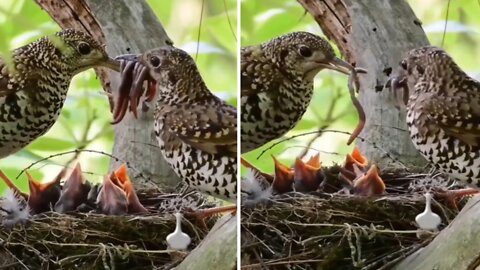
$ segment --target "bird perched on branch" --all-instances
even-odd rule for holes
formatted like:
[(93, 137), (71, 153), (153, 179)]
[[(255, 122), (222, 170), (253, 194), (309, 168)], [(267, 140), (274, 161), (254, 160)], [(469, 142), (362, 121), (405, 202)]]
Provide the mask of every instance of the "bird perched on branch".
[(409, 97), (407, 103), (407, 124), (413, 143), (423, 156), (442, 171), (453, 178), (471, 186), (480, 187), (480, 82), (468, 76), (443, 49), (431, 46), (427, 46), (409, 51), (401, 63), (397, 74), (391, 80), (391, 86), (396, 91), (401, 87), (408, 92), (404, 96)]
[(355, 69), (350, 64), (336, 57), (332, 46), (323, 38), (307, 32), (294, 32), (273, 39), (260, 45), (242, 48), (241, 53), (241, 143), (242, 153), (248, 152), (261, 146), (270, 141), (281, 137), (295, 126), (304, 114), (312, 98), (313, 92), (313, 80), (317, 73), (324, 69), (335, 70), (348, 75)]
[(148, 51), (140, 55), (125, 55), (116, 58), (121, 61), (122, 79), (119, 89), (119, 96), (115, 103), (114, 116), (114, 122), (120, 122), (128, 108), (135, 113), (141, 96), (144, 91), (142, 87), (145, 79), (149, 81), (149, 88), (146, 93), (148, 101), (157, 95), (154, 117), (154, 124), (155, 134), (158, 140), (162, 154), (178, 176), (182, 179), (191, 187), (218, 197), (235, 199), (237, 194), (236, 179), (237, 165), (236, 159), (237, 151), (237, 124), (236, 109), (212, 94), (205, 84), (193, 60), (185, 51), (169, 46), (159, 48)]
[(54, 35), (43, 37), (36, 41), (11, 51), (10, 62), (0, 58), (0, 159), (18, 151), (49, 130), (58, 117), (65, 100), (69, 85), (73, 76), (94, 66), (103, 66), (118, 70), (119, 64), (108, 56), (101, 45), (88, 35), (82, 32), (69, 29), (58, 32)]

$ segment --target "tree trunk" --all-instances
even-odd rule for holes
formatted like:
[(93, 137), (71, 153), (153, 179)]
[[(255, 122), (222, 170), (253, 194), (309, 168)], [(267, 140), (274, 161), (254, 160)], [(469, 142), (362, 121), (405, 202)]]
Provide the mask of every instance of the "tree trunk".
[(362, 1), (346, 0), (342, 1), (332, 0), (297, 0), (301, 5), (314, 17), (327, 37), (335, 42), (346, 60), (368, 70), (368, 74), (359, 74), (361, 86), (359, 99), (365, 111), (367, 121), (364, 129), (360, 136), (369, 141), (363, 141), (357, 138), (357, 145), (366, 156), (381, 167), (392, 166), (399, 166), (398, 162), (393, 161), (386, 153), (407, 166), (422, 166), (427, 163), (414, 147), (409, 136), (406, 125), (405, 111), (396, 109), (392, 93), (382, 87), (388, 79), (389, 70), (396, 69), (400, 60), (408, 50), (418, 47), (429, 43), (419, 21), (406, 1), (388, 1), (366, 0)]
[(225, 270), (236, 269), (237, 241), (237, 215), (226, 215), (217, 221), (206, 237), (202, 241), (175, 269), (178, 270), (194, 270), (198, 269), (219, 270)]
[[(107, 51), (112, 56), (128, 53), (140, 53), (152, 48), (159, 47), (170, 41), (162, 25), (146, 2), (142, 0), (137, 1), (119, 0), (100, 1), (92, 0), (70, 0), (58, 1), (36, 0), (39, 5), (48, 12), (53, 19), (63, 28), (74, 28), (86, 31), (99, 41), (105, 43)], [(110, 170), (116, 169), (122, 162), (126, 161), (128, 166), (133, 168), (131, 177), (137, 186), (150, 186), (153, 182), (162, 189), (168, 191), (173, 189), (179, 182), (178, 178), (170, 167), (164, 160), (157, 146), (157, 142), (153, 132), (153, 110), (151, 107), (147, 112), (140, 112), (139, 119), (135, 119), (128, 112), (123, 121), (115, 126), (115, 141), (112, 155), (120, 159), (118, 160), (112, 159)], [(119, 83), (119, 76), (116, 72), (97, 69), (98, 74), (107, 92), (111, 89), (117, 90)]]

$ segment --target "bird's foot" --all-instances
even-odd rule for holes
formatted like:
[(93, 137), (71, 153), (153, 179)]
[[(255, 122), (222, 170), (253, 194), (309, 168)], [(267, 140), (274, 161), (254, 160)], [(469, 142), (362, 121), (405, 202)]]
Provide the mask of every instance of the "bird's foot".
[(188, 210), (184, 213), (186, 217), (193, 218), (195, 219), (198, 225), (203, 231), (208, 232), (208, 228), (205, 222), (205, 219), (212, 216), (227, 212), (231, 212), (234, 216), (236, 213), (237, 209), (237, 205), (229, 205), (227, 206), (223, 206), (215, 207), (207, 209), (195, 210)]
[(464, 188), (466, 189), (452, 190), (439, 190), (434, 192), (435, 197), (438, 198), (445, 200), (450, 207), (454, 209), (458, 210), (457, 201), (463, 197), (480, 193), (480, 189), (470, 188)]

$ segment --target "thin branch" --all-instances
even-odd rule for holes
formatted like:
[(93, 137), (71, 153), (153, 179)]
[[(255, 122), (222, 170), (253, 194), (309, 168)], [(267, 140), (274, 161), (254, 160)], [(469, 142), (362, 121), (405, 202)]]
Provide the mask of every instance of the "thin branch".
[[(324, 130), (313, 131), (295, 135), (284, 139), (279, 140), (263, 150), (257, 157), (257, 159), (258, 159), (269, 150), (273, 148), (277, 145), (282, 143), (293, 139), (299, 137), (311, 135), (318, 133), (329, 132), (347, 135), (352, 135), (352, 133), (350, 132), (335, 130), (324, 129)], [(387, 158), (391, 159), (394, 162), (401, 165), (404, 169), (408, 171), (408, 167), (401, 162), (390, 154), (390, 153), (379, 147), (376, 143), (365, 138), (360, 136), (357, 136), (357, 138), (364, 142), (369, 143), (373, 147), (383, 152)]]
[(449, 13), (450, 6), (451, 0), (448, 0), (447, 4), (447, 8), (445, 18), (445, 22), (443, 34), (442, 38), (441, 47), (444, 47), (444, 45), (446, 34), (448, 21)]
[(201, 11), (199, 25), (199, 27), (197, 35), (197, 44), (195, 57), (195, 61), (197, 61), (199, 49), (200, 44), (201, 30), (203, 18), (205, 2), (205, 0), (202, 0)]
[(234, 37), (235, 41), (237, 41), (237, 39), (235, 31), (233, 28), (233, 26), (230, 20), (230, 17), (228, 13), (227, 7), (226, 0), (223, 0), (225, 13), (227, 18), (228, 24), (230, 28), (231, 32)]
[(16, 177), (15, 179), (17, 179), (27, 170), (28, 170), (37, 164), (47, 160), (53, 158), (65, 155), (73, 154), (78, 155), (78, 152), (86, 152), (98, 154), (107, 156), (117, 161), (120, 161), (124, 163), (127, 167), (132, 169), (133, 170), (139, 174), (137, 175), (147, 181), (150, 181), (150, 179), (144, 176), (143, 173), (138, 170), (130, 165), (130, 162), (124, 160), (111, 154), (106, 153), (106, 152), (88, 149), (76, 149), (74, 150), (68, 151), (51, 155), (45, 158), (39, 160), (32, 163), (27, 167), (23, 169), (20, 172)]

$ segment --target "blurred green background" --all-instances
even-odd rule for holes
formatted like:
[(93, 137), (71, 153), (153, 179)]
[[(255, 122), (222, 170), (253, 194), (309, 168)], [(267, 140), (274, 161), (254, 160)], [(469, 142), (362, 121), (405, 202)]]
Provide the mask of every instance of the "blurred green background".
[[(233, 105), (236, 105), (237, 73), (237, 39), (237, 0), (181, 0), (165, 0), (159, 1), (149, 0), (147, 1), (159, 18), (175, 45), (187, 51), (195, 58), (197, 47), (198, 30), (201, 30), (200, 43), (197, 59), (197, 64), (202, 75), (210, 89)], [(111, 153), (114, 133), (111, 123), (112, 119), (107, 99), (92, 69), (76, 76), (70, 86), (68, 97), (59, 120), (48, 133), (21, 151), (0, 161), (0, 168), (25, 191), (26, 189), (26, 178), (24, 174), (18, 180), (14, 180), (18, 173), (33, 162), (57, 153), (78, 149), (93, 149)], [(33, 41), (44, 35), (51, 34), (61, 29), (33, 0), (1, 0), (0, 5), (0, 52), (3, 56), (13, 49)], [(82, 152), (76, 159), (81, 163), (86, 178), (93, 181), (100, 181), (107, 172), (109, 163), (109, 157), (102, 155)], [(66, 164), (73, 168), (73, 155), (64, 155), (38, 164), (30, 171), (37, 180), (50, 181)], [(203, 19), (200, 27), (202, 3), (204, 3)], [(5, 187), (0, 180), (0, 195)]]
[[(305, 14), (305, 10), (294, 0), (241, 0), (241, 45), (244, 46), (262, 43), (274, 37), (293, 31), (306, 31), (322, 35), (321, 29), (309, 14)], [(357, 114), (352, 105), (349, 96), (347, 86), (347, 76), (333, 71), (326, 70), (319, 73), (315, 79), (315, 93), (309, 109), (295, 129), (289, 132), (285, 137), (317, 130), (321, 127), (335, 130), (352, 131), (357, 121)], [(478, 79), (480, 70), (480, 5), (478, 1), (451, 1), (444, 47), (463, 69)], [(447, 0), (409, 0), (413, 10), (421, 21), (432, 45), (441, 46), (447, 8)], [(314, 139), (314, 135), (301, 137), (278, 145), (268, 151), (257, 161), (257, 156), (271, 144), (244, 155), (243, 156), (264, 171), (273, 172), (272, 154), (276, 156), (287, 165), (293, 164), (295, 158), (306, 150), (306, 145)], [(351, 152), (353, 146), (346, 146), (348, 136), (335, 133), (324, 133), (321, 137), (315, 140), (308, 151), (307, 157), (320, 151), (322, 163), (326, 165), (343, 162), (345, 154)]]

